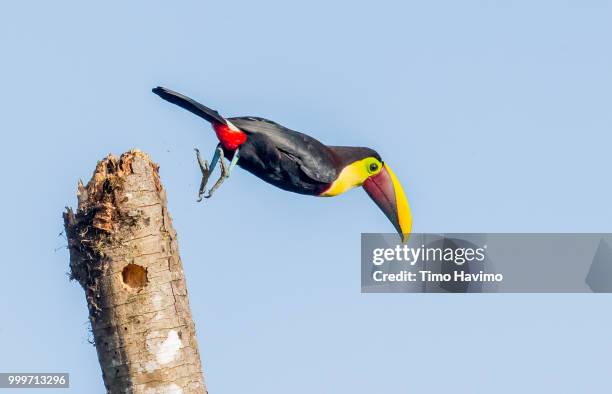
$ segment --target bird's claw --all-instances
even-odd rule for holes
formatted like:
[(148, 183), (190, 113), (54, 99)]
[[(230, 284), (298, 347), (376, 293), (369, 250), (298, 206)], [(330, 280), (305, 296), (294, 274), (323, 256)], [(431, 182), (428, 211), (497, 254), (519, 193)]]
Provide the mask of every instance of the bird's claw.
[(224, 151), (220, 150), (220, 161), (219, 161), (221, 168), (221, 174), (219, 178), (213, 186), (208, 192), (208, 194), (203, 197), (208, 199), (208, 198), (212, 197), (213, 193), (218, 189), (227, 177), (228, 177), (229, 173), (227, 166), (224, 161), (224, 157), (223, 152)]
[(194, 148), (196, 155), (199, 167), (202, 173), (202, 177), (198, 193), (198, 197), (197, 202), (201, 202), (203, 196), (205, 192), (205, 188), (211, 173), (208, 161), (202, 160), (199, 149)]
[[(220, 187), (223, 182), (229, 175), (229, 171), (224, 161), (224, 153), (222, 147), (218, 147), (213, 161), (213, 167), (218, 160), (221, 167), (221, 175), (212, 188), (208, 190), (208, 194), (205, 194), (205, 189), (213, 169), (215, 168), (210, 168), (208, 161), (202, 160), (199, 149), (194, 148), (196, 155), (199, 167), (202, 173), (202, 177), (199, 189), (197, 202), (201, 202), (203, 198), (210, 198), (216, 190)], [(218, 154), (219, 159), (216, 158)]]

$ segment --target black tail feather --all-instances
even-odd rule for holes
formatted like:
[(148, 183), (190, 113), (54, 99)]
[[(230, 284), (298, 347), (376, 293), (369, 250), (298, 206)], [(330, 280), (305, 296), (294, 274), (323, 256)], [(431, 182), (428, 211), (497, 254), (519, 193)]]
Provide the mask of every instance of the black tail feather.
[(157, 87), (151, 90), (163, 99), (174, 104), (175, 104), (212, 123), (216, 123), (227, 124), (226, 121), (218, 112), (207, 107), (186, 96), (163, 87)]

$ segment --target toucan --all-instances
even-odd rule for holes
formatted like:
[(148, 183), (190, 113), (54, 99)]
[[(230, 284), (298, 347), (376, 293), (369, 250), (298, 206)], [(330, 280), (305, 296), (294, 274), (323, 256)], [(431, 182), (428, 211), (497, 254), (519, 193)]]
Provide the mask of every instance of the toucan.
[[(225, 179), (229, 177), (233, 168), (237, 165), (265, 181), (284, 190), (301, 194), (325, 197), (335, 196), (361, 185), (391, 222), (404, 242), (408, 239), (412, 224), (411, 212), (403, 189), (396, 176), (375, 150), (365, 147), (329, 146), (306, 134), (289, 129), (273, 121), (259, 117), (249, 116), (225, 118), (215, 111), (184, 95), (162, 87), (156, 87), (152, 91), (163, 99), (177, 105), (210, 122), (219, 141), (210, 164), (206, 161), (202, 161), (198, 149), (196, 155), (202, 174), (202, 179), (199, 191), (199, 201), (203, 196), (209, 198)], [(221, 176), (212, 188), (204, 196), (207, 180), (219, 161), (221, 166)], [(224, 157), (231, 161), (229, 167), (224, 163)]]

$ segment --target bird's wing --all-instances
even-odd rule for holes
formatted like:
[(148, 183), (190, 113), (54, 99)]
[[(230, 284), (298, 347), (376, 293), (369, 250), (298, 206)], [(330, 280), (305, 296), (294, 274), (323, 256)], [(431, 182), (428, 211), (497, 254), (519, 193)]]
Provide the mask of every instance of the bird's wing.
[(297, 163), (302, 171), (310, 178), (316, 181), (324, 183), (331, 183), (337, 178), (338, 174), (335, 157), (333, 153), (328, 147), (312, 137), (307, 135), (287, 128), (272, 121), (266, 119), (255, 117), (237, 117), (227, 119), (240, 129), (248, 134), (256, 134), (265, 135), (271, 142), (279, 152)]

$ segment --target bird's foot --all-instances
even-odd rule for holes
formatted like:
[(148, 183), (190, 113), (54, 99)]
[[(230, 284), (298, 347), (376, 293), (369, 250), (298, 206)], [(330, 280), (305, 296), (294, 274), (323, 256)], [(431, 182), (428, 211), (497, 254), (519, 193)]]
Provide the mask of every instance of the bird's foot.
[(209, 164), (206, 160), (202, 160), (199, 149), (194, 148), (196, 155), (199, 167), (202, 173), (201, 181), (198, 193), (198, 202), (202, 201), (203, 196), (205, 192), (205, 188), (209, 178), (212, 171), (210, 168)]
[(208, 199), (208, 198), (212, 197), (213, 193), (219, 188), (224, 181), (229, 175), (229, 171), (224, 161), (224, 154), (222, 149), (219, 149), (220, 158), (221, 174), (219, 178), (213, 186), (208, 192), (208, 195), (203, 196)]

